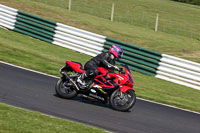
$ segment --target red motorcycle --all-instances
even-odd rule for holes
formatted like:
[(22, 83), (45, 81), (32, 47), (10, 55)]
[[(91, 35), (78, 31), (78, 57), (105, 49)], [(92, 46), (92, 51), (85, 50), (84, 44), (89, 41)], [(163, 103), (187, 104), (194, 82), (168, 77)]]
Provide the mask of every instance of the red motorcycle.
[(123, 73), (122, 68), (120, 68), (119, 73), (120, 74), (117, 74), (110, 70), (106, 69), (102, 67), (98, 67), (99, 73), (95, 78), (94, 80), (88, 79), (87, 82), (91, 85), (86, 89), (81, 89), (81, 84), (77, 83), (77, 79), (80, 74), (85, 72), (85, 71), (80, 63), (71, 61), (66, 61), (66, 65), (60, 69), (60, 74), (61, 72), (62, 76), (58, 81), (55, 88), (57, 95), (63, 98), (67, 99), (71, 99), (75, 97), (79, 94), (84, 97), (89, 99), (108, 104), (110, 104), (113, 109), (120, 111), (127, 111), (131, 108), (132, 108), (136, 101), (136, 98), (135, 91), (133, 88), (134, 80), (129, 69), (127, 65), (122, 65), (125, 71)]

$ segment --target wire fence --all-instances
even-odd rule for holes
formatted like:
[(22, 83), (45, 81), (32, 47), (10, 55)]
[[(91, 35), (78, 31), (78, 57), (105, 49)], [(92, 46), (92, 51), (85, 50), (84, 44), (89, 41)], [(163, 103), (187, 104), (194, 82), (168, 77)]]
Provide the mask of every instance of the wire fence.
[[(188, 37), (195, 39), (200, 40), (200, 18), (195, 18), (195, 20), (191, 22), (190, 20), (188, 23), (188, 16), (185, 20), (184, 18), (184, 14), (179, 12), (172, 17), (164, 11), (159, 11), (155, 9), (144, 9), (144, 7), (136, 5), (119, 3), (115, 1), (114, 8), (113, 21), (121, 22), (136, 26), (138, 26), (149, 29), (155, 30), (156, 16), (159, 12), (158, 26), (157, 29), (161, 32)], [(112, 0), (108, 1), (98, 0), (56, 0), (58, 1), (52, 0), (35, 0), (35, 2), (45, 3), (46, 4), (59, 7), (64, 8), (69, 11), (69, 6), (72, 11), (80, 12), (106, 19), (111, 20), (112, 4), (113, 4)], [(69, 4), (70, 3), (71, 3), (71, 7)], [(190, 16), (192, 20), (192, 16)]]

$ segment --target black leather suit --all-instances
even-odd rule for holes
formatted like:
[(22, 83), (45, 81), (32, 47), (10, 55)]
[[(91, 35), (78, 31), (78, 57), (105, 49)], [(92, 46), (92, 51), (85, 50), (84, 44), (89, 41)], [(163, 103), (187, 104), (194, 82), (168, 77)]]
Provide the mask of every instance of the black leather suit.
[(100, 54), (90, 60), (85, 64), (84, 68), (86, 71), (86, 77), (92, 78), (96, 78), (94, 77), (97, 76), (99, 71), (98, 70), (97, 68), (100, 67), (104, 67), (110, 69), (114, 68), (115, 64), (115, 58), (114, 60), (112, 59), (111, 58), (111, 54), (108, 52), (104, 52)]

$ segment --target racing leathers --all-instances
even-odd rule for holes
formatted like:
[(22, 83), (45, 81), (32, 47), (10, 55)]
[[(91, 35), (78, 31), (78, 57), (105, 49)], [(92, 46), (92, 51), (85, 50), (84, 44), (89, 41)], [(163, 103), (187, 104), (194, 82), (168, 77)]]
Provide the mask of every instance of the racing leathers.
[(109, 69), (113, 69), (117, 70), (120, 69), (116, 66), (115, 65), (115, 57), (113, 60), (111, 57), (111, 53), (107, 52), (104, 52), (100, 54), (90, 60), (85, 64), (84, 68), (86, 71), (85, 73), (81, 74), (81, 75), (78, 79), (77, 81), (83, 85), (86, 85), (86, 83), (83, 83), (83, 80), (87, 78), (93, 79), (97, 76), (99, 71), (98, 70), (97, 68), (99, 67), (103, 67)]

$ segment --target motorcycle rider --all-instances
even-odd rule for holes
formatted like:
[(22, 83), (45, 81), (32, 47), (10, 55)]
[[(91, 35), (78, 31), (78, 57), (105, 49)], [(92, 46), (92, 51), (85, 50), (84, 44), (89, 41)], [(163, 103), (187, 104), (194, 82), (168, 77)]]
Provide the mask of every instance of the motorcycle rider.
[(112, 45), (110, 48), (109, 52), (104, 52), (98, 55), (90, 60), (84, 65), (84, 70), (85, 68), (86, 72), (80, 75), (77, 80), (78, 83), (81, 84), (82, 87), (80, 88), (83, 89), (88, 88), (91, 82), (90, 83), (86, 83), (86, 79), (91, 78), (89, 79), (93, 79), (91, 81), (97, 76), (99, 71), (98, 70), (97, 68), (99, 67), (103, 67), (109, 69), (119, 70), (120, 69), (116, 66), (115, 65), (115, 60), (121, 58), (123, 54), (123, 49), (118, 45)]

